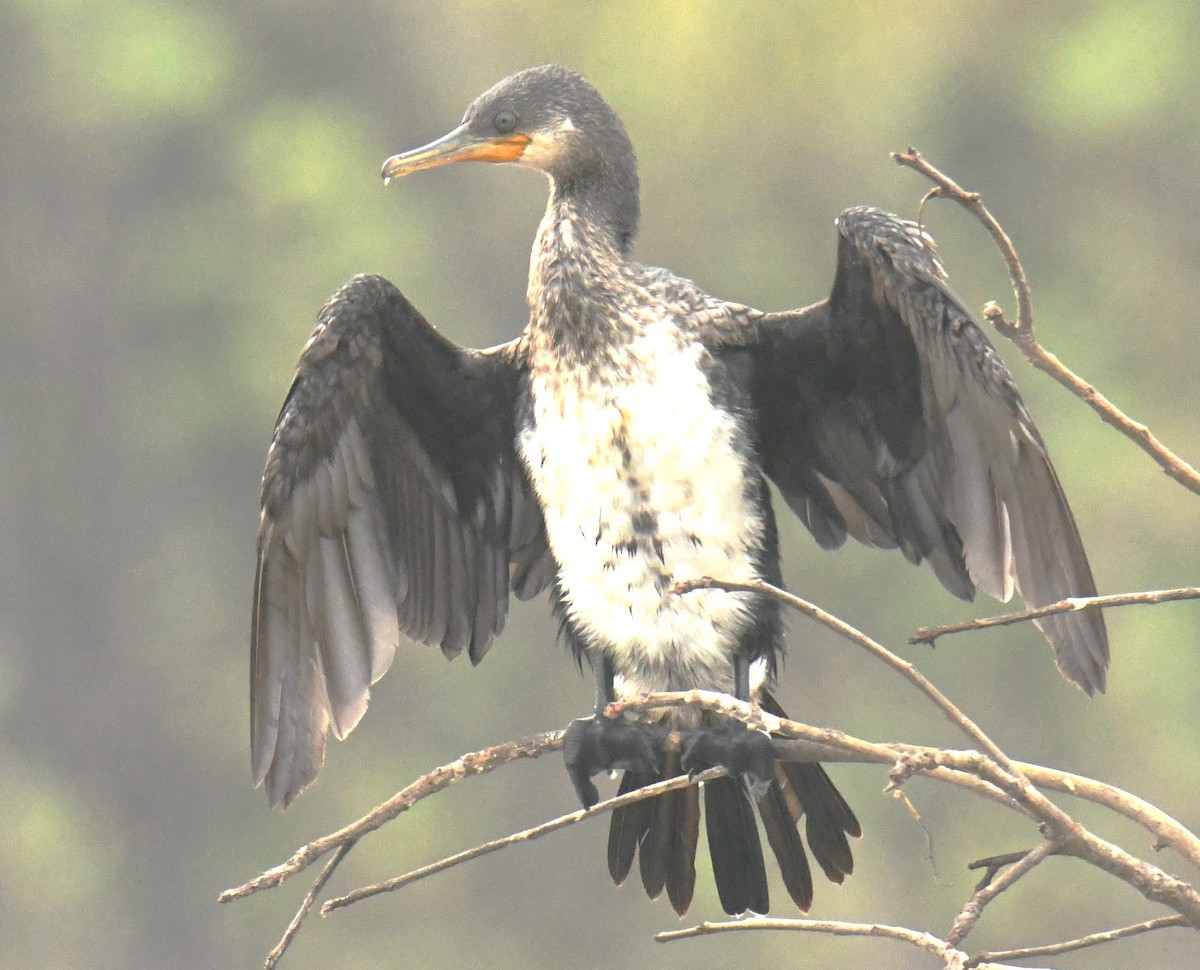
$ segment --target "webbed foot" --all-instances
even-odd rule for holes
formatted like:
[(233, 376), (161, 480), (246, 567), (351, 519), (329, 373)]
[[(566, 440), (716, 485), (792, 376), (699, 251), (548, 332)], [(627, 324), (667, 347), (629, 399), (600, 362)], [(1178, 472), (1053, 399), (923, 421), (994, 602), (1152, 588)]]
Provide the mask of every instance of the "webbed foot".
[(735, 777), (743, 777), (747, 780), (751, 793), (756, 800), (765, 794), (774, 778), (775, 754), (769, 735), (747, 728), (740, 724), (733, 724), (723, 727), (703, 727), (683, 733), (681, 765), (692, 774), (711, 767), (723, 766)]
[(609, 718), (597, 714), (588, 718), (576, 719), (567, 729), (564, 741), (564, 757), (568, 773), (579, 798), (585, 808), (589, 808), (599, 800), (599, 793), (591, 779), (593, 775), (618, 769), (652, 773), (658, 770), (660, 754), (668, 732), (664, 726), (630, 721), (620, 718)]

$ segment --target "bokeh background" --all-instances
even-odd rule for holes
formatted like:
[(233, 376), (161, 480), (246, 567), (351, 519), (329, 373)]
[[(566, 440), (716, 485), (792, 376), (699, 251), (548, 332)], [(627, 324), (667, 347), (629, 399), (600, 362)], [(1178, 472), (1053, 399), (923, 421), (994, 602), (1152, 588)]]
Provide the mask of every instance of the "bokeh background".
[[(528, 251), (546, 191), (536, 176), (497, 166), (458, 166), (380, 189), (381, 159), (447, 131), (478, 91), (516, 68), (557, 60), (586, 72), (624, 117), (640, 156), (644, 198), (640, 258), (693, 277), (713, 293), (771, 309), (819, 300), (832, 280), (836, 213), (867, 201), (912, 216), (927, 185), (887, 156), (912, 143), (966, 186), (980, 190), (1017, 243), (1033, 285), (1042, 342), (1194, 462), (1200, 457), (1200, 192), (1200, 10), (1189, 2), (661, 3), (445, 2), (2, 0), (0, 16), (0, 966), (65, 968), (248, 967), (259, 965), (303, 895), (304, 882), (224, 908), (215, 896), (462, 752), (566, 722), (589, 708), (592, 691), (558, 644), (543, 601), (517, 607), (503, 638), (478, 670), (416, 645), (402, 650), (352, 741), (333, 745), (321, 780), (284, 816), (249, 787), (246, 700), (247, 637), (259, 476), (274, 417), (318, 306), (355, 271), (387, 274), (453, 339), (480, 346), (512, 338), (523, 324)], [(1200, 825), (1200, 605), (1185, 603), (1110, 612), (1114, 662), (1109, 694), (1090, 702), (1056, 676), (1046, 644), (1028, 627), (944, 641), (935, 652), (904, 646), (914, 626), (994, 612), (995, 603), (960, 604), (897, 555), (858, 549), (823, 555), (793, 519), (784, 516), (788, 584), (911, 657), (1013, 755), (1091, 774), (1142, 794), (1195, 829)], [(286, 967), (927, 967), (931, 960), (894, 943), (763, 934), (655, 945), (653, 932), (680, 925), (667, 905), (610, 885), (603, 862), (606, 824), (591, 824), (501, 854), (305, 927)], [(1004, 348), (1059, 466), (1104, 592), (1169, 587), (1200, 582), (1200, 504), (1077, 401)], [(935, 849), (874, 767), (839, 766), (834, 773), (865, 825), (856, 875), (841, 889), (820, 884), (814, 915), (945, 930), (973, 883), (967, 860), (1029, 845), (1035, 834), (1009, 814), (921, 780), (908, 785)], [(349, 889), (573, 808), (572, 793), (556, 757), (457, 786), (361, 845), (329, 888)], [(796, 620), (780, 695), (795, 716), (873, 739), (964, 744), (906, 684), (821, 629)], [(1134, 892), (1071, 861), (1054, 860), (989, 910), (972, 941), (980, 947), (1046, 942), (1160, 914)], [(979, 227), (949, 202), (925, 211), (954, 281), (971, 306), (1011, 298), (1002, 264)], [(1197, 936), (1177, 930), (1055, 960), (1054, 967), (1183, 967), (1200, 963)], [(1081, 817), (1141, 855), (1152, 852), (1147, 836), (1072, 803)], [(720, 916), (705, 860), (691, 917)], [(1163, 853), (1166, 869), (1195, 878), (1179, 858)]]

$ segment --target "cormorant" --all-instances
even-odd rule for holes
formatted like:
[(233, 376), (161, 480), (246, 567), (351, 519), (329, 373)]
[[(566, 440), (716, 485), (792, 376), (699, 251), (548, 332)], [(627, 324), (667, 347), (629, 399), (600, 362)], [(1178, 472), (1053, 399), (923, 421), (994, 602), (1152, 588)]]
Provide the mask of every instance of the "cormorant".
[[(640, 216), (634, 149), (618, 116), (585, 79), (562, 66), (545, 66), (509, 76), (474, 100), (459, 127), (433, 143), (385, 161), (384, 180), (461, 160), (515, 163), (548, 176), (551, 196), (534, 244), (528, 290), (529, 324), (514, 341), (485, 350), (463, 349), (439, 334), (392, 284), (377, 276), (356, 276), (323, 307), (279, 416), (264, 472), (252, 630), (251, 717), (253, 775), (273, 803), (289, 804), (320, 770), (328, 730), (347, 736), (367, 709), (370, 685), (388, 670), (401, 635), (480, 661), (503, 625), (510, 593), (529, 598), (548, 588), (566, 642), (597, 674), (597, 713), (569, 728), (566, 748), (570, 774), (585, 805), (598, 798), (590, 774), (623, 767), (622, 792), (684, 770), (719, 762), (734, 774), (704, 786), (706, 827), (719, 898), (728, 913), (768, 910), (767, 883), (754, 813), (755, 801), (788, 891), (802, 910), (812, 903), (812, 880), (797, 824), (805, 816), (808, 845), (827, 877), (839, 883), (854, 865), (847, 837), (861, 835), (858, 821), (819, 764), (775, 764), (766, 736), (674, 709), (653, 726), (603, 719), (603, 704), (624, 693), (699, 688), (729, 692), (781, 714), (768, 691), (784, 644), (779, 604), (762, 596), (711, 589), (674, 596), (676, 582), (703, 576), (782, 582), (769, 479), (824, 549), (853, 538), (930, 564), (945, 588), (967, 600), (978, 587), (1006, 601), (1016, 589), (1032, 607), (1096, 591), (1075, 522), (1043, 443), (1006, 368), (969, 312), (948, 287), (932, 241), (919, 226), (870, 207), (851, 208), (838, 217), (837, 268), (830, 298), (803, 309), (769, 313), (713, 298), (690, 281), (635, 262), (630, 253)], [(692, 900), (701, 798), (694, 787), (613, 813), (608, 867), (619, 883), (637, 856), (648, 895), (666, 892), (681, 915)], [(1062, 674), (1089, 694), (1104, 687), (1109, 648), (1102, 616), (1094, 608), (1040, 619)]]

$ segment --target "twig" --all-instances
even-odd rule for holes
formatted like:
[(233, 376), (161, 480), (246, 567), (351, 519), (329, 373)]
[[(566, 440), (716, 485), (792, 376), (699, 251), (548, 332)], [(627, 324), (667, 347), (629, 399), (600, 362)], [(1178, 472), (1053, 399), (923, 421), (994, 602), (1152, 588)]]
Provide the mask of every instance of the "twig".
[(926, 161), (916, 149), (909, 147), (906, 151), (893, 153), (894, 161), (924, 175), (936, 184), (939, 194), (963, 205), (987, 228), (1007, 264), (1018, 305), (1017, 322), (1009, 323), (996, 303), (986, 304), (983, 315), (1001, 333), (1014, 342), (1032, 365), (1047, 373), (1095, 410), (1102, 420), (1116, 428), (1150, 455), (1169, 476), (1194, 493), (1200, 496), (1200, 472), (1162, 444), (1146, 426), (1129, 418), (1093, 386), (1080, 378), (1037, 342), (1034, 330), (1032, 303), (1028, 282), (1011, 241), (982, 202), (979, 193), (967, 191)]
[(1058, 846), (1052, 840), (1045, 840), (1023, 855), (1016, 864), (1005, 870), (998, 878), (978, 887), (973, 893), (954, 920), (946, 941), (956, 947), (967, 937), (982, 915), (984, 908), (1000, 894), (1058, 850)]
[(1154, 604), (1171, 601), (1200, 598), (1200, 586), (1177, 589), (1116, 594), (1088, 597), (1072, 597), (1047, 606), (996, 616), (943, 625), (919, 627), (909, 638), (908, 642), (914, 645), (924, 643), (934, 646), (938, 638), (945, 635), (1009, 625), (1040, 618), (1050, 615), (1075, 611), (1090, 607), (1115, 607), (1131, 605)]
[(269, 869), (240, 886), (222, 892), (218, 899), (223, 903), (239, 899), (266, 888), (278, 886), (292, 875), (306, 868), (326, 853), (343, 845), (355, 842), (410, 808), (419, 801), (466, 778), (485, 773), (514, 760), (537, 757), (547, 752), (561, 748), (563, 731), (556, 731), (518, 739), (465, 755), (426, 774), (355, 822), (301, 847), (285, 862)]
[(707, 921), (691, 927), (657, 933), (654, 939), (659, 942), (667, 942), (732, 931), (783, 930), (797, 932), (811, 932), (842, 936), (859, 936), (880, 937), (903, 941), (940, 958), (948, 970), (961, 970), (966, 967), (967, 955), (936, 936), (902, 927), (870, 923), (861, 923), (827, 920), (793, 919), (775, 919), (764, 917), (752, 917), (731, 921)]
[(1025, 341), (1034, 341), (1034, 332), (1032, 300), (1029, 285), (1014, 246), (1007, 234), (983, 203), (980, 193), (965, 190), (953, 180), (928, 163), (920, 152), (910, 146), (905, 152), (892, 152), (892, 158), (897, 164), (911, 168), (935, 182), (937, 188), (926, 194), (921, 203), (922, 208), (932, 198), (939, 196), (951, 198), (972, 212), (989, 232), (1006, 263), (1018, 305), (1018, 317), (1015, 325), (1009, 325), (1009, 336), (1015, 340), (1015, 334), (1020, 333)]
[(911, 665), (853, 627), (816, 606), (766, 583), (733, 583), (706, 578), (677, 584), (675, 592), (712, 587), (734, 591), (755, 592), (773, 597), (818, 620), (863, 647), (914, 683), (950, 720), (983, 745), (992, 760), (983, 759), (975, 768), (980, 777), (1005, 792), (1032, 812), (1041, 821), (1045, 837), (1058, 845), (1060, 852), (1080, 858), (1120, 878), (1151, 900), (1168, 906), (1185, 915), (1200, 929), (1200, 895), (1190, 885), (1131, 855), (1115, 845), (1092, 834), (1041, 793), (978, 727)]
[(1002, 869), (1021, 861), (1027, 855), (1029, 850), (1022, 850), (1014, 852), (991, 856), (986, 858), (973, 861), (967, 864), (968, 871), (984, 868), (985, 872), (976, 887), (976, 892), (988, 886)]
[(692, 776), (682, 775), (600, 802), (588, 809), (580, 809), (549, 821), (499, 839), (493, 840), (390, 879), (357, 889), (340, 897), (328, 900), (321, 908), (322, 916), (370, 897), (392, 891), (437, 873), (515, 844), (532, 840), (571, 825), (614, 810), (628, 804), (725, 776), (728, 772), (722, 767), (714, 767)]
[(1001, 951), (983, 951), (970, 958), (964, 967), (973, 968), (985, 966), (989, 961), (1020, 959), (1061, 954), (1168, 927), (1188, 927), (1188, 922), (1182, 915), (1162, 917), (1120, 928), (1054, 944)]
[(329, 860), (305, 896), (300, 907), (278, 943), (269, 953), (264, 964), (264, 970), (273, 970), (299, 931), (321, 890), (340, 863), (356, 843), (350, 841), (339, 846)]

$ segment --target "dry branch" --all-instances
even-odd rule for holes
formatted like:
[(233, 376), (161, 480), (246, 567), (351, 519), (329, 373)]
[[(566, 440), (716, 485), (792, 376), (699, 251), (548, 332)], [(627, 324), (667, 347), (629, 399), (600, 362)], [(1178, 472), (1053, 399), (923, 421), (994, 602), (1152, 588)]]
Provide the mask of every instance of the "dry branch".
[(353, 847), (355, 841), (347, 841), (337, 848), (307, 893), (298, 910), (280, 940), (267, 956), (264, 966), (266, 970), (273, 970), (291, 944), (324, 886), (346, 855)]
[(999, 951), (983, 951), (971, 958), (966, 964), (966, 968), (986, 967), (993, 965), (988, 961), (1020, 959), (1061, 954), (1165, 928), (1189, 926), (1187, 922), (1181, 915), (1163, 917), (1124, 927), (1054, 944)]
[(940, 959), (947, 970), (961, 970), (968, 966), (968, 955), (943, 940), (931, 934), (902, 927), (879, 924), (824, 920), (798, 919), (775, 919), (764, 917), (752, 917), (734, 921), (706, 922), (687, 928), (659, 933), (654, 938), (659, 942), (668, 942), (725, 932), (775, 930), (797, 932), (812, 932), (838, 936), (859, 936), (887, 938), (907, 943)]
[[(1191, 924), (1200, 930), (1200, 895), (1192, 886), (1091, 833), (1034, 787), (1023, 769), (1035, 767), (1009, 761), (1019, 774), (1012, 774), (993, 759), (977, 752), (960, 752), (910, 745), (873, 745), (848, 736), (775, 717), (728, 696), (701, 691), (658, 694), (609, 706), (609, 711), (631, 711), (685, 705), (722, 713), (787, 737), (795, 735), (811, 740), (842, 741), (867, 761), (882, 762), (884, 752), (891, 752), (897, 762), (903, 762), (903, 778), (916, 773), (957, 785), (965, 775), (972, 775), (1002, 792), (1008, 799), (996, 799), (1018, 809), (1038, 822), (1046, 838), (1055, 842), (1057, 854), (1076, 857), (1116, 876), (1151, 901), (1163, 904), (1185, 916)], [(1076, 793), (1072, 777), (1045, 767), (1028, 773), (1050, 779), (1057, 775), (1058, 790)], [(1182, 828), (1181, 844), (1190, 858), (1200, 847), (1200, 840)], [(1136, 806), (1129, 806), (1125, 817), (1137, 818)], [(1089, 791), (1102, 787), (1100, 782), (1090, 781)], [(1114, 789), (1108, 786), (1113, 800), (1119, 800)]]
[(531, 841), (563, 828), (612, 811), (622, 806), (725, 776), (728, 772), (720, 766), (699, 773), (692, 777), (679, 776), (597, 803), (589, 809), (581, 809), (499, 839), (493, 840), (390, 879), (357, 889), (340, 897), (330, 899), (322, 906), (321, 915), (325, 916), (331, 912), (376, 895), (396, 890), (455, 866), (519, 843)]
[(1194, 493), (1200, 496), (1200, 472), (1169, 449), (1144, 425), (1128, 417), (1093, 386), (1079, 377), (1039, 344), (1035, 336), (1031, 294), (1025, 274), (1010, 239), (983, 203), (979, 193), (967, 191), (933, 166), (915, 148), (909, 147), (906, 151), (893, 153), (896, 163), (912, 169), (932, 180), (936, 186), (926, 197), (942, 196), (953, 200), (968, 209), (988, 230), (1007, 264), (1018, 305), (1018, 316), (1015, 324), (1008, 321), (995, 303), (986, 304), (983, 315), (1002, 334), (1012, 340), (1031, 364), (1047, 373), (1095, 410), (1104, 421), (1117, 429), (1151, 456), (1169, 476)]
[(306, 868), (327, 853), (344, 845), (356, 843), (359, 839), (390, 821), (426, 797), (467, 778), (482, 774), (515, 760), (534, 757), (562, 747), (562, 731), (554, 731), (518, 739), (465, 755), (424, 775), (358, 820), (330, 834), (312, 841), (296, 851), (289, 859), (241, 885), (221, 892), (218, 901), (224, 903), (279, 885), (292, 875)]
[(956, 633), (1009, 625), (1060, 613), (1070, 612), (1090, 607), (1118, 607), (1132, 605), (1152, 605), (1165, 602), (1200, 598), (1200, 587), (1186, 587), (1176, 589), (1086, 597), (1072, 597), (1047, 606), (990, 617), (965, 621), (959, 623), (919, 627), (909, 638), (909, 643), (914, 645), (924, 643), (933, 646), (939, 637)]
[[(1053, 851), (1078, 857), (1116, 875), (1151, 899), (1176, 909), (1180, 917), (1162, 925), (1200, 925), (1200, 897), (1190, 885), (1094, 836), (1020, 779), (1036, 780), (1038, 785), (1106, 805), (1143, 825), (1160, 845), (1170, 845), (1192, 860), (1200, 859), (1200, 840), (1149, 803), (1100, 782), (1037, 765), (1009, 761), (1017, 776), (988, 756), (972, 751), (954, 751), (907, 744), (880, 744), (777, 717), (728, 696), (699, 690), (679, 693), (648, 695), (609, 706), (615, 715), (687, 704), (733, 717), (777, 735), (776, 754), (785, 760), (840, 760), (890, 765), (893, 786), (919, 775), (980, 793), (1034, 820), (1054, 835), (994, 883), (990, 892), (978, 890), (966, 904), (950, 939), (960, 945), (988, 902)], [(272, 967), (295, 935), (332, 869), (363, 835), (394, 818), (416, 801), (462, 779), (522, 757), (536, 757), (561, 746), (561, 732), (551, 732), (473, 753), (426, 774), (355, 823), (308, 844), (284, 863), (220, 897), (226, 902), (278, 884), (333, 850), (337, 854), (325, 867), (267, 963)], [(641, 790), (449, 857), (402, 876), (348, 893), (325, 904), (323, 912), (405, 885), (471, 859), (587, 819), (624, 803), (705, 779), (708, 773), (696, 779), (677, 778), (650, 790)], [(825, 924), (821, 921), (762, 921), (729, 924), (743, 928), (780, 923), (814, 930)], [(911, 929), (903, 939), (928, 939), (960, 952), (945, 940)], [(883, 929), (872, 935), (892, 935)], [(863, 935), (860, 929), (844, 932)]]
[(984, 908), (1000, 894), (1058, 850), (1057, 844), (1050, 840), (1044, 840), (1028, 852), (1013, 865), (1005, 870), (999, 877), (977, 888), (954, 920), (946, 941), (955, 947), (968, 935), (982, 915)]
[(677, 584), (673, 591), (682, 594), (701, 588), (717, 588), (725, 590), (758, 593), (776, 599), (799, 612), (816, 620), (867, 651), (907, 679), (931, 700), (947, 718), (978, 744), (1003, 767), (1019, 779), (1019, 775), (999, 748), (983, 731), (912, 665), (846, 622), (811, 603), (770, 584), (760, 581), (736, 583), (703, 577), (698, 579)]

